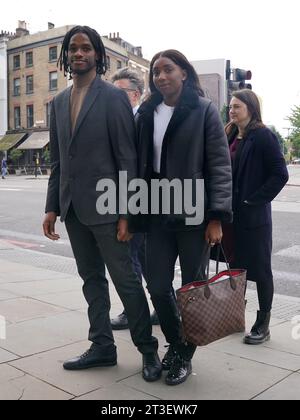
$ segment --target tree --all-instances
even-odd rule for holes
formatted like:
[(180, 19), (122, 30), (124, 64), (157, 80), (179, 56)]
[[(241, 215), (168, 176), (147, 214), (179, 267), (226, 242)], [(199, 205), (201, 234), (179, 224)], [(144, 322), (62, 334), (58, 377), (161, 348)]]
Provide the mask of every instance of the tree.
[(16, 163), (19, 167), (19, 161), (22, 155), (23, 155), (23, 151), (18, 149), (14, 149), (10, 151), (9, 156), (11, 160), (16, 166)]
[(289, 139), (290, 139), (292, 146), (293, 155), (296, 157), (300, 157), (300, 106), (296, 106), (292, 109), (292, 113), (288, 118), (292, 126), (292, 131)]
[(49, 165), (51, 159), (50, 156), (50, 152), (48, 148), (47, 147), (44, 151), (42, 156), (44, 161), (46, 165)]
[(296, 157), (300, 157), (300, 135), (298, 135), (294, 137), (292, 141), (293, 153), (294, 156)]

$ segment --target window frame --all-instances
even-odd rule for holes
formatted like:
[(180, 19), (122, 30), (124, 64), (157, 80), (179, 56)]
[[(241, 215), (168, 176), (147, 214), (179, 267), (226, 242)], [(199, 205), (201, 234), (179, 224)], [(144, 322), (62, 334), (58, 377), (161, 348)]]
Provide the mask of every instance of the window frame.
[[(58, 72), (56, 71), (52, 71), (50, 72), (49, 73), (49, 91), (54, 91), (58, 90)], [(56, 79), (51, 79), (51, 75), (54, 74), (56, 74)], [(52, 86), (53, 82), (56, 82), (56, 86), (54, 87)]]
[[(30, 104), (26, 105), (26, 116), (27, 128), (30, 129), (28, 128), (33, 128), (34, 126), (34, 106), (33, 104)], [(32, 115), (29, 115), (29, 109), (32, 109)], [(33, 119), (30, 122), (32, 122), (32, 124), (29, 124), (29, 120), (29, 119)]]
[[(13, 96), (16, 97), (17, 97), (21, 95), (21, 78), (19, 77), (13, 79)], [(19, 81), (19, 85), (17, 86), (15, 82), (18, 80)], [(17, 89), (18, 87), (18, 91)]]
[[(32, 75), (27, 75), (26, 78), (26, 94), (33, 94), (34, 92), (34, 76)], [(29, 90), (28, 87), (30, 86), (28, 82), (29, 78), (32, 78), (32, 84), (31, 82), (32, 90)]]

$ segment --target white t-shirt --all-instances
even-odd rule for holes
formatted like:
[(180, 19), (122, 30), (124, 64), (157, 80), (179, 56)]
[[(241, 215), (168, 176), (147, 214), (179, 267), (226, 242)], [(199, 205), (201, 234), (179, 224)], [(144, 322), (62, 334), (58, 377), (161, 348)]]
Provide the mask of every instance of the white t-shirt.
[(161, 157), (163, 140), (168, 126), (173, 114), (175, 107), (168, 106), (163, 102), (159, 105), (158, 105), (154, 113), (154, 133), (153, 137), (154, 141), (154, 152), (153, 169), (155, 173), (160, 173)]

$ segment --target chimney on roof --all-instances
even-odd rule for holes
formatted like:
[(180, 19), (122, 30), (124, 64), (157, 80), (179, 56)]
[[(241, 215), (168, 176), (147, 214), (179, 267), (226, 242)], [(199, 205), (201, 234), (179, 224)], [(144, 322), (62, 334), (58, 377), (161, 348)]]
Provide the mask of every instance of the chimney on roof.
[(50, 22), (48, 22), (48, 30), (50, 30), (54, 28), (55, 26), (55, 24)]
[(16, 30), (16, 37), (20, 37), (24, 36), (29, 35), (29, 31), (27, 29), (27, 25), (25, 21), (20, 21), (19, 19), (18, 24), (18, 28)]

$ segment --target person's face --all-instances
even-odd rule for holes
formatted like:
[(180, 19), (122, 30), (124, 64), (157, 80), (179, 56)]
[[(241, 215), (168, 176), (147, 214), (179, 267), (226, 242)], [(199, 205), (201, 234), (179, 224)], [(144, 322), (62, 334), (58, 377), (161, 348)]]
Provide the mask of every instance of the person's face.
[(231, 123), (232, 122), (238, 126), (242, 127), (246, 127), (250, 121), (251, 120), (251, 116), (248, 110), (248, 108), (246, 104), (240, 100), (234, 97), (233, 97), (230, 103), (230, 107), (229, 114)]
[(127, 93), (129, 101), (133, 109), (135, 107), (139, 104), (140, 98), (141, 96), (139, 91), (136, 89), (134, 89), (132, 85), (128, 79), (119, 79), (121, 80), (116, 80), (113, 84), (117, 87), (123, 90)]
[(180, 94), (183, 86), (183, 82), (187, 77), (186, 71), (176, 64), (170, 59), (165, 57), (161, 57), (155, 61), (153, 67), (153, 82), (155, 86), (158, 90), (163, 96), (165, 98), (176, 96)]
[(98, 57), (92, 44), (88, 36), (84, 33), (77, 33), (71, 37), (68, 50), (68, 61), (73, 73), (79, 75), (83, 75), (96, 68), (96, 61)]

